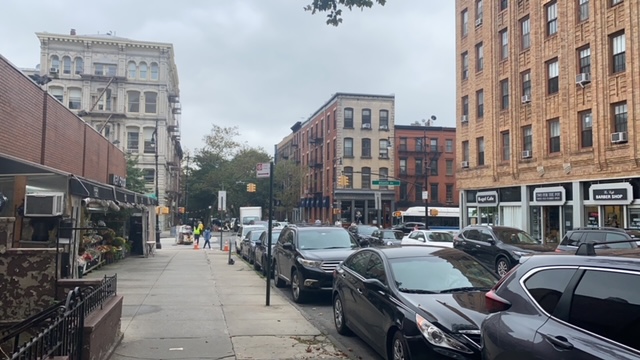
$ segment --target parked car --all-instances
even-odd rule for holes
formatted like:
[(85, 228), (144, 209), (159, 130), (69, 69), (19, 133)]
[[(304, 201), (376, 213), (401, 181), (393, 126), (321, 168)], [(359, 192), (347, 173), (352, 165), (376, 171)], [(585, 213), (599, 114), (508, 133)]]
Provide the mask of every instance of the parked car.
[(299, 303), (305, 301), (309, 293), (316, 291), (331, 291), (333, 283), (333, 271), (340, 262), (360, 247), (359, 243), (355, 237), (343, 228), (335, 227), (310, 226), (306, 227), (288, 227), (283, 229), (274, 248), (274, 280), (276, 287), (283, 287), (290, 284), (294, 301)]
[[(269, 241), (268, 237), (268, 233), (266, 230), (261, 236), (256, 245), (254, 256), (255, 260), (253, 265), (255, 270), (261, 270), (264, 275), (267, 276), (267, 258), (268, 250), (267, 245)], [(271, 253), (272, 267), (271, 271), (269, 272), (269, 276), (273, 276), (274, 247), (282, 230), (273, 228), (272, 232)]]
[(258, 242), (262, 234), (267, 231), (263, 229), (253, 230), (249, 231), (245, 237), (242, 242), (241, 251), (241, 256), (251, 264), (255, 263), (254, 262), (254, 256), (257, 240)]
[(480, 326), (486, 315), (484, 303), (485, 295), (499, 280), (498, 276), (475, 259), (461, 251), (454, 249), (429, 246), (402, 245), (398, 247), (366, 248), (355, 252), (336, 268), (334, 275), (333, 306), (335, 328), (339, 334), (354, 332), (385, 358), (390, 359), (480, 359)]
[[(605, 253), (617, 249), (634, 249), (639, 248), (635, 241), (623, 242), (618, 242), (622, 240), (636, 240), (626, 230), (618, 228), (604, 227), (598, 228), (578, 228), (567, 232), (556, 249), (556, 252), (568, 252), (574, 255), (580, 245), (584, 243), (597, 242), (602, 244), (595, 247), (596, 253)], [(611, 242), (617, 243), (607, 244)]]
[(384, 229), (376, 229), (371, 235), (370, 245), (375, 246), (387, 246), (400, 245), (403, 237), (404, 237), (404, 233), (400, 230)]
[(595, 247), (599, 243), (583, 245), (578, 254), (586, 247), (594, 247), (584, 253), (590, 256), (561, 254), (539, 255), (523, 258), (486, 296), (486, 304), (489, 314), (481, 327), (484, 359), (640, 359), (640, 265), (640, 256), (636, 250), (618, 250), (619, 256), (596, 256)]
[(240, 226), (238, 232), (236, 233), (235, 240), (235, 249), (237, 254), (241, 256), (242, 250), (242, 242), (243, 240), (246, 236), (249, 231), (256, 230), (264, 230), (268, 229), (264, 226), (260, 225), (243, 225), (245, 226)]
[(409, 234), (403, 237), (401, 241), (402, 244), (411, 245), (428, 245), (453, 248), (453, 235), (447, 231), (429, 230), (414, 230)]
[(356, 225), (354, 226), (350, 226), (348, 230), (355, 235), (362, 246), (369, 246), (371, 242), (376, 240), (371, 236), (375, 231), (380, 229), (378, 227), (369, 225)]
[(402, 231), (406, 234), (408, 234), (412, 231), (417, 229), (425, 229), (425, 224), (421, 222), (408, 222), (404, 223), (398, 224), (392, 227), (394, 230), (398, 230)]
[(538, 253), (555, 251), (554, 247), (545, 246), (539, 241), (534, 239), (527, 233), (522, 230), (515, 228), (502, 226), (484, 225), (472, 225), (464, 228), (454, 239), (454, 248), (461, 250), (475, 257), (481, 262), (490, 268), (494, 269), (499, 276), (503, 276), (518, 262), (521, 257)]

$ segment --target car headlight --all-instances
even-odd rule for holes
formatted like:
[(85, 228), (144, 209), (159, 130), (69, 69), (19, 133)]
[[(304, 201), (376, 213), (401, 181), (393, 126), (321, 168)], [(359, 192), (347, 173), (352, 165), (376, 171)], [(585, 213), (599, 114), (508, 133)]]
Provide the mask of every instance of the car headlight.
[(435, 346), (451, 349), (470, 354), (473, 352), (463, 344), (449, 335), (445, 334), (442, 330), (431, 323), (418, 314), (416, 314), (416, 323), (422, 334), (429, 343)]
[(513, 251), (513, 255), (514, 254), (518, 256), (526, 256), (532, 254), (528, 252), (518, 251)]
[(320, 268), (323, 261), (309, 260), (301, 258), (297, 258), (297, 261), (302, 265), (306, 267), (316, 268)]

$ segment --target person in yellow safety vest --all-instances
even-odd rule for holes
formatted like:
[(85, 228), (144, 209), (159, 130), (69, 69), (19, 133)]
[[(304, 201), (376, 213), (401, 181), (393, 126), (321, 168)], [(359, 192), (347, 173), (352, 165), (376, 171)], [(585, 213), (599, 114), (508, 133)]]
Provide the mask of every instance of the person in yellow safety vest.
[(195, 241), (199, 246), (199, 240), (201, 232), (202, 232), (201, 229), (199, 225), (198, 225), (194, 228), (193, 232)]

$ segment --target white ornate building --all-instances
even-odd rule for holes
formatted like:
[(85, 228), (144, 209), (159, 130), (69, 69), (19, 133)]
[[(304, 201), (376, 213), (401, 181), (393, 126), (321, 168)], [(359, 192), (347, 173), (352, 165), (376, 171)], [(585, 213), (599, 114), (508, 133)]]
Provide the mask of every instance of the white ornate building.
[[(178, 76), (172, 44), (131, 40), (109, 34), (77, 35), (73, 28), (69, 34), (36, 33), (41, 43), (39, 74), (55, 78), (45, 86), (52, 95), (96, 128), (108, 139), (126, 152), (138, 157), (138, 165), (143, 170), (148, 194), (155, 194), (155, 181), (158, 181), (160, 205), (169, 208), (170, 213), (159, 216), (161, 229), (168, 229), (178, 217), (177, 207), (180, 193), (180, 162), (182, 155), (180, 140), (180, 108)], [(156, 177), (156, 143), (158, 159), (158, 173)]]

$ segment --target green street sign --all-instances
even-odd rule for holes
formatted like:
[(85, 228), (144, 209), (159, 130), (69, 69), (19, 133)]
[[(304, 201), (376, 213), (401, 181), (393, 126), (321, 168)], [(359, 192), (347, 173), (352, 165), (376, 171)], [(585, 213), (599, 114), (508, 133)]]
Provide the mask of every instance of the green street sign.
[(372, 183), (372, 185), (381, 186), (400, 186), (400, 181), (398, 180), (373, 180)]

